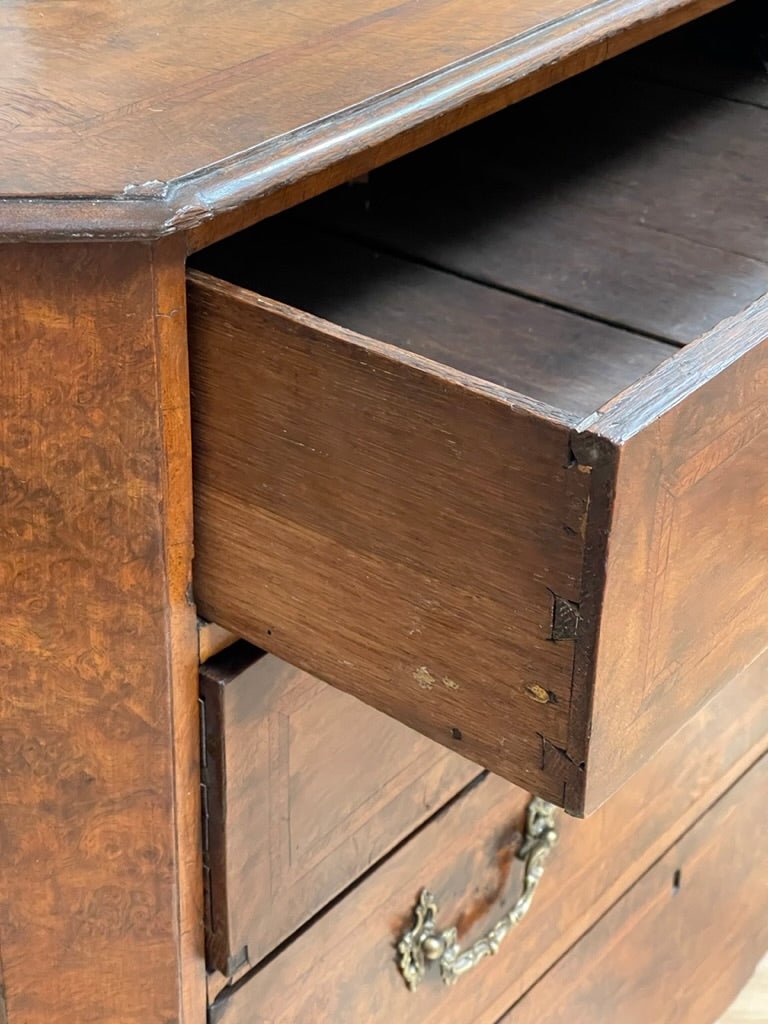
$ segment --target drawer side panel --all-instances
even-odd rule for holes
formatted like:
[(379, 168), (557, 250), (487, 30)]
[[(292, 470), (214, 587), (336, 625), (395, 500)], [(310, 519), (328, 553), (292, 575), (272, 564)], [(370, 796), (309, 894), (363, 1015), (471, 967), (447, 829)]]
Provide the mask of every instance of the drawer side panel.
[(192, 274), (190, 297), (196, 499), (195, 593), (201, 613), (264, 648), (351, 693), (468, 758), (561, 804), (579, 803), (582, 782), (580, 766), (544, 754), (565, 747), (571, 698), (573, 641), (552, 639), (556, 600), (578, 601), (589, 474), (571, 463), (567, 425), (512, 400), (510, 394), (397, 349), (364, 338), (202, 275)]

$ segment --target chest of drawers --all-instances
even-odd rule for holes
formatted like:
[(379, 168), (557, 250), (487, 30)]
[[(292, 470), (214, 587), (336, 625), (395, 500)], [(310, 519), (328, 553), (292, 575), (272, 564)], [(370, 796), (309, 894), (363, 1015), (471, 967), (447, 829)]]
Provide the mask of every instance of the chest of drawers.
[(748, 0), (546, 0), (472, 8), (463, 0), (270, 4), (31, 4), (20, 1), (0, 12), (0, 319), (5, 370), (0, 381), (1, 579), (7, 607), (0, 714), (0, 1022), (7, 1023), (223, 1024), (633, 1022), (713, 1024), (768, 946), (768, 839), (763, 822), (766, 732), (768, 271), (764, 170), (768, 141), (768, 85), (761, 59), (764, 14)]

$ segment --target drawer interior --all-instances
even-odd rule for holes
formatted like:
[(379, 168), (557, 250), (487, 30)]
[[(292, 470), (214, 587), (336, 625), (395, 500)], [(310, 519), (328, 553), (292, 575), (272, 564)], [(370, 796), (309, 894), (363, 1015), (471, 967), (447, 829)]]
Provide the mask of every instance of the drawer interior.
[[(768, 146), (768, 85), (754, 36), (738, 33), (747, 7), (738, 8), (679, 33), (603, 66), (447, 138), (197, 255), (195, 265), (227, 280), (338, 324), (529, 396), (574, 417), (585, 416), (724, 318), (737, 314), (768, 290), (768, 241), (764, 161)], [(696, 52), (703, 63), (713, 49), (719, 57), (718, 74), (693, 77)]]

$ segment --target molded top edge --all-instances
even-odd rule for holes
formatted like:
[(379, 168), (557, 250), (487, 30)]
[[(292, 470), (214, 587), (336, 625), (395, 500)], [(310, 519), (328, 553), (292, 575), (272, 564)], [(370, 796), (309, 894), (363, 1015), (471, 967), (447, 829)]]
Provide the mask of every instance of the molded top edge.
[(490, 0), (480, 17), (468, 0), (405, 0), (389, 8), (384, 0), (332, 0), (318, 13), (312, 0), (241, 2), (206, 1), (202, 9), (186, 0), (157, 0), (151, 5), (78, 0), (63, 6), (52, 0), (9, 0), (0, 12), (0, 68), (0, 205), (0, 237), (6, 240), (149, 238), (190, 230), (219, 215), (282, 190), (408, 135), (402, 150), (427, 143), (463, 123), (546, 86), (685, 21), (723, 5), (727, 0), (600, 0), (586, 4), (573, 0)]

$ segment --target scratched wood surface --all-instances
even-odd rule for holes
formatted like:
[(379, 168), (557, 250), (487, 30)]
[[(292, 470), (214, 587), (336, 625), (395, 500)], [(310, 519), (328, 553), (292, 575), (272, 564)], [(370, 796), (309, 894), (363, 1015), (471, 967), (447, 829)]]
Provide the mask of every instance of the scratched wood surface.
[[(394, 943), (411, 921), (412, 908), (422, 886), (428, 886), (439, 897), (441, 927), (457, 924), (463, 945), (483, 933), (516, 895), (521, 867), (510, 855), (528, 796), (494, 776), (486, 778), (432, 821), (291, 942), (232, 992), (222, 994), (211, 1011), (214, 1024), (294, 1024), (315, 1019), (410, 1024), (494, 1024), (627, 890), (766, 750), (768, 717), (767, 656), (735, 680), (618, 793), (585, 822), (561, 817), (561, 838), (551, 858), (530, 914), (518, 925), (507, 947), (448, 989), (432, 976), (414, 994), (407, 990), (395, 964)], [(739, 827), (747, 844), (764, 825), (750, 814)], [(764, 918), (765, 902), (756, 897)]]
[[(127, 5), (109, 0), (77, 0), (73, 2), (10, 0), (0, 8), (0, 191), (0, 231), (9, 234), (155, 233), (193, 226), (223, 210), (235, 210), (249, 200), (297, 183), (301, 192), (324, 187), (340, 165), (348, 178), (359, 155), (369, 166), (385, 158), (387, 145), (403, 151), (555, 81), (690, 18), (720, 6), (725, 0), (524, 0), (488, 0), (481, 18), (467, 0), (403, 0), (393, 5), (381, 0), (295, 0), (291, 3), (160, 0)], [(54, 203), (25, 203), (29, 197), (57, 197)], [(327, 175), (312, 186), (312, 175)]]
[(191, 550), (191, 493), (182, 250), (175, 239), (158, 245), (3, 246), (0, 250), (0, 325), (4, 369), (0, 383), (0, 584), (4, 630), (0, 700), (0, 926), (5, 1016), (9, 1024), (77, 1021), (81, 1024), (142, 1024), (202, 1020), (204, 1001), (195, 621), (189, 597)]

